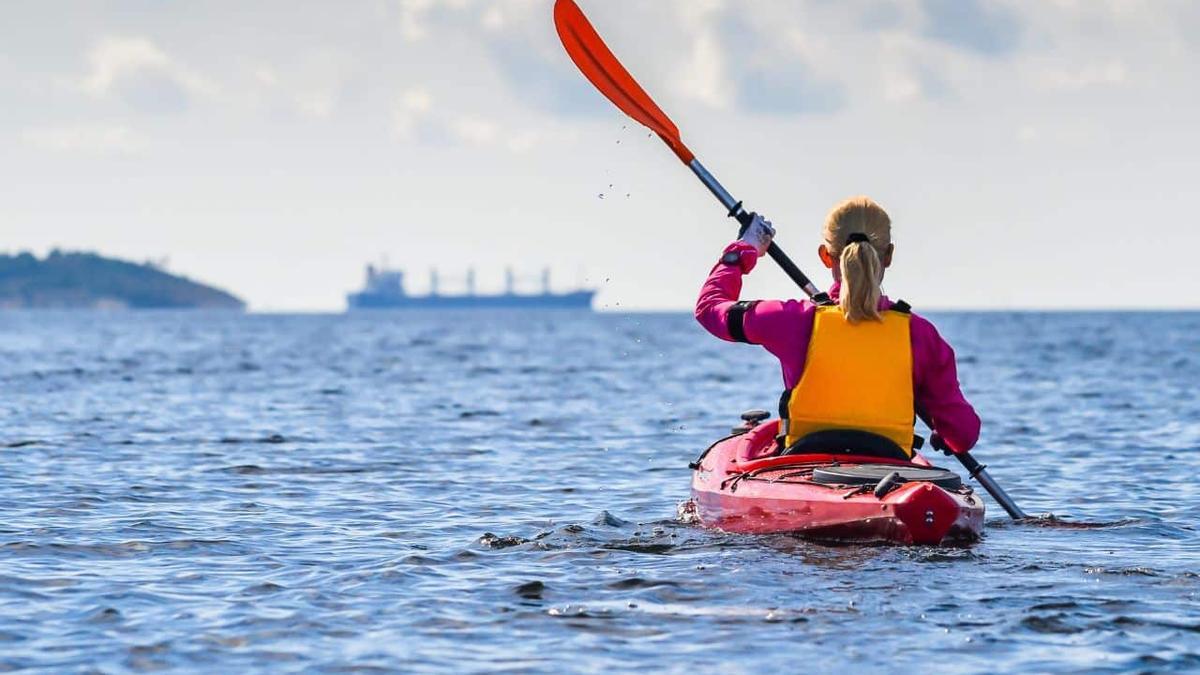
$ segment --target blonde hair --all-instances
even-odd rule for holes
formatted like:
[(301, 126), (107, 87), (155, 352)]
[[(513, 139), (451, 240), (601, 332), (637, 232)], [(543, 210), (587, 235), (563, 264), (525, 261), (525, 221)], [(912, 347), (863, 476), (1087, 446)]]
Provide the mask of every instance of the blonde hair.
[(845, 200), (834, 207), (828, 214), (824, 227), (824, 241), (831, 255), (839, 261), (841, 284), (839, 306), (850, 323), (866, 320), (882, 320), (877, 308), (882, 294), (881, 287), (884, 268), (883, 262), (891, 245), (891, 225), (889, 216), (883, 208), (868, 197), (860, 196)]

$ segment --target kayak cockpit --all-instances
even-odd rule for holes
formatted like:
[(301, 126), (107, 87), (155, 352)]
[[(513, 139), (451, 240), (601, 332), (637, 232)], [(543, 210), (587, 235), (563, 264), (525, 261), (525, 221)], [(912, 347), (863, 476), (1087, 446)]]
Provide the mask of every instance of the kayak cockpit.
[(834, 446), (835, 451), (779, 455), (775, 435), (777, 422), (754, 423), (713, 444), (693, 464), (692, 501), (701, 524), (731, 532), (754, 533), (790, 532), (825, 540), (852, 541), (882, 541), (905, 544), (932, 544), (977, 539), (983, 527), (984, 504), (956, 473), (935, 467), (919, 454), (910, 459), (883, 457)]

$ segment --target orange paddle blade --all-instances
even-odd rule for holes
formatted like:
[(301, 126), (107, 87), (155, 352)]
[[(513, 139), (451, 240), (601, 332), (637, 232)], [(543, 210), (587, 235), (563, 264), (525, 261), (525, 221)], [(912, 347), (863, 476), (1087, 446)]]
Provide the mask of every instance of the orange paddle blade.
[(622, 111), (659, 135), (685, 164), (690, 164), (695, 156), (682, 142), (678, 128), (639, 85), (609, 49), (573, 0), (555, 0), (554, 15), (556, 29), (568, 54), (587, 79)]

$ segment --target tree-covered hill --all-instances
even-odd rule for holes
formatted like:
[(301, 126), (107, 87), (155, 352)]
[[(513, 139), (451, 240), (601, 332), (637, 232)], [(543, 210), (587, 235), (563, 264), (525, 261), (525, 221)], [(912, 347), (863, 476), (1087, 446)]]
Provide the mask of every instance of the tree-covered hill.
[(139, 264), (100, 256), (92, 253), (56, 251), (40, 259), (26, 252), (15, 255), (0, 255), (0, 308), (189, 308), (244, 309), (244, 302), (227, 292), (170, 274), (151, 264)]

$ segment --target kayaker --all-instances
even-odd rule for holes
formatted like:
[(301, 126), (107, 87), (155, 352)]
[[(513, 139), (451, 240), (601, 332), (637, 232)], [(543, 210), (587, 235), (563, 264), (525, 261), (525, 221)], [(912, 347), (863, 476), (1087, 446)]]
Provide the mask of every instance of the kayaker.
[(806, 300), (739, 301), (743, 275), (750, 273), (769, 246), (775, 231), (769, 221), (757, 215), (740, 239), (730, 244), (704, 283), (694, 313), (703, 328), (723, 340), (761, 345), (780, 359), (785, 388), (780, 404), (780, 443), (759, 455), (782, 451), (844, 432), (870, 435), (871, 441), (883, 439), (879, 452), (911, 457), (915, 451), (913, 433), (914, 414), (918, 412), (932, 425), (935, 443), (955, 452), (969, 451), (979, 439), (980, 419), (959, 388), (954, 352), (928, 320), (913, 313), (905, 303), (888, 299), (880, 285), (894, 255), (890, 217), (879, 204), (861, 195), (844, 201), (829, 211), (824, 227), (824, 242), (817, 251), (823, 264), (832, 271), (833, 283), (828, 292), (836, 304), (825, 308)]

